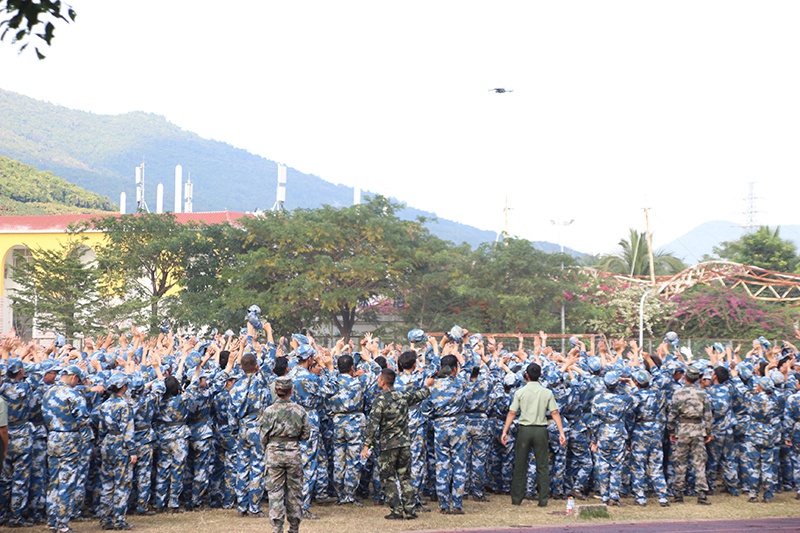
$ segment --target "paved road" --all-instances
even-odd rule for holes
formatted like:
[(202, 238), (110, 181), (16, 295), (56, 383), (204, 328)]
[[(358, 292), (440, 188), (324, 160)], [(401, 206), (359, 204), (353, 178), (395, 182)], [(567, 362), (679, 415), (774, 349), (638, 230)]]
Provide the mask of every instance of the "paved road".
[[(724, 520), (720, 521), (680, 521), (634, 522), (586, 523), (562, 524), (557, 526), (539, 525), (522, 525), (514, 527), (470, 529), (459, 529), (457, 533), (638, 533), (713, 533), (717, 532), (736, 533), (753, 533), (757, 531), (783, 533), (796, 532), (800, 533), (800, 518), (771, 518), (765, 519)], [(446, 531), (434, 532), (437, 533), (451, 533)]]

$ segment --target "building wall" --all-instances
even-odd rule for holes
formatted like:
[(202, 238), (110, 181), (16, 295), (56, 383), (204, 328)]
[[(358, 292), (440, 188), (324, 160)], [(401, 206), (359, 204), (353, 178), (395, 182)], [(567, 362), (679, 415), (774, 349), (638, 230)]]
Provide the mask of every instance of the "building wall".
[[(12, 328), (12, 312), (10, 306), (11, 302), (8, 291), (13, 290), (14, 282), (8, 279), (13, 258), (13, 251), (18, 248), (37, 249), (57, 249), (70, 240), (66, 232), (48, 231), (46, 232), (21, 232), (17, 233), (9, 232), (0, 232), (0, 257), (2, 257), (3, 273), (0, 277), (0, 333), (7, 333)], [(82, 233), (86, 238), (84, 243), (93, 250), (105, 240), (104, 233), (90, 231)]]

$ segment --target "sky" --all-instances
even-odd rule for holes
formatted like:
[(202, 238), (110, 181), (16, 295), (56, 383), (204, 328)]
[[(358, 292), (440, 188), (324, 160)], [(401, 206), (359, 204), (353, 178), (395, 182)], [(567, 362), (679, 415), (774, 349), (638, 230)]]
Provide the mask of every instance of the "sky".
[[(630, 228), (644, 231), (646, 207), (656, 249), (708, 220), (725, 220), (744, 225), (751, 182), (754, 191), (757, 224), (798, 224), (794, 199), (800, 194), (800, 61), (800, 2), (679, 1), (417, 1), (241, 0), (237, 2), (165, 0), (72, 0), (78, 20), (58, 26), (44, 62), (5, 43), (0, 44), (0, 88), (72, 108), (106, 115), (145, 110), (203, 137), (223, 141), (330, 181), (383, 194), (443, 217), (495, 232), (505, 229), (506, 205), (510, 235), (558, 243), (586, 253), (612, 253)], [(501, 94), (489, 90), (498, 87), (514, 91)]]

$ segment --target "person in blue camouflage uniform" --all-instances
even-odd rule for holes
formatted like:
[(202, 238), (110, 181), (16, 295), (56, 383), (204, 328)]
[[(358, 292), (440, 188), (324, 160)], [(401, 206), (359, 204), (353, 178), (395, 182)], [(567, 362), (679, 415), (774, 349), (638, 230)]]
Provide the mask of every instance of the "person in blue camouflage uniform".
[(632, 467), (632, 491), (638, 505), (645, 506), (647, 487), (651, 484), (661, 506), (665, 507), (669, 506), (663, 468), (663, 436), (666, 419), (665, 401), (660, 390), (651, 388), (651, 376), (644, 368), (633, 372), (632, 377), (638, 389), (633, 396), (633, 402), (630, 414), (632, 429), (631, 445)]
[(133, 528), (124, 520), (130, 493), (131, 467), (137, 460), (134, 436), (134, 419), (131, 407), (125, 397), (128, 387), (128, 376), (122, 373), (115, 373), (109, 381), (107, 389), (112, 395), (93, 410), (91, 416), (97, 427), (99, 446), (102, 459), (100, 476), (99, 511), (101, 529), (124, 530)]
[[(573, 491), (566, 474), (568, 442), (563, 446), (560, 445), (560, 433), (556, 422), (551, 419), (548, 424), (548, 436), (551, 451), (550, 478), (550, 495), (555, 499), (563, 499)], [(574, 391), (564, 380), (562, 370), (555, 365), (551, 365), (544, 375), (544, 383), (553, 393), (559, 408), (559, 413), (568, 410), (571, 404), (576, 403)], [(570, 429), (562, 414), (562, 426), (565, 436), (569, 435)]]
[(729, 371), (721, 365), (713, 369), (707, 369), (702, 376), (702, 381), (710, 401), (714, 419), (712, 435), (714, 439), (707, 445), (708, 451), (707, 480), (709, 488), (709, 494), (713, 494), (718, 471), (722, 469), (722, 477), (727, 491), (733, 496), (739, 496), (738, 484), (738, 475), (736, 467), (733, 431), (736, 423), (733, 407), (736, 393), (729, 381)]
[(22, 517), (28, 504), (30, 481), (32, 440), (33, 427), (30, 421), (31, 414), (36, 403), (34, 385), (26, 378), (23, 362), (17, 358), (11, 358), (8, 363), (3, 381), (0, 385), (0, 394), (5, 398), (8, 408), (8, 423), (9, 445), (0, 477), (0, 523), (6, 520), (9, 527), (27, 527), (33, 524)]
[(741, 492), (749, 492), (749, 484), (750, 475), (748, 470), (749, 464), (745, 442), (745, 435), (750, 423), (750, 413), (748, 412), (745, 399), (748, 393), (754, 389), (756, 380), (753, 375), (753, 366), (748, 363), (742, 363), (735, 366), (735, 371), (729, 381), (735, 392), (733, 411), (737, 422), (734, 426), (733, 433), (734, 459)]
[(192, 465), (190, 483), (191, 489), (185, 508), (190, 511), (200, 509), (208, 503), (208, 491), (212, 464), (213, 450), (213, 432), (211, 416), (211, 399), (218, 394), (227, 382), (227, 375), (208, 369), (201, 372), (198, 382), (198, 392), (190, 403), (188, 412), (187, 425), (189, 429), (188, 448), (188, 462)]
[(332, 358), (327, 354), (322, 354), (319, 362), (323, 362), (319, 376), (312, 371), (312, 367), (318, 364), (314, 357), (316, 352), (309, 344), (299, 344), (294, 352), (299, 362), (289, 371), (288, 376), (292, 379), (293, 387), (291, 400), (305, 408), (308, 414), (311, 429), (309, 439), (301, 442), (301, 449), (303, 460), (303, 518), (316, 520), (317, 516), (310, 512), (311, 499), (315, 492), (315, 487), (318, 473), (320, 448), (322, 444), (320, 438), (319, 413), (323, 400), (335, 392), (330, 377), (333, 370)]
[(506, 417), (518, 384), (517, 375), (507, 370), (503, 378), (502, 387), (494, 390), (490, 396), (488, 412), (492, 429), (492, 453), (490, 459), (490, 485), (496, 494), (509, 494), (513, 475), (514, 447), (518, 424), (517, 418), (513, 421), (508, 432), (506, 445), (501, 440)]
[[(338, 372), (333, 375), (332, 386), (337, 391), (325, 401), (332, 416), (334, 432), (333, 439), (333, 460), (334, 474), (333, 479), (339, 505), (352, 504), (359, 506), (363, 505), (354, 497), (358, 486), (360, 462), (359, 457), (362, 445), (362, 436), (366, 422), (364, 414), (364, 392), (376, 379), (375, 370), (370, 366), (371, 360), (356, 372), (353, 357), (347, 354), (339, 355), (337, 363)], [(368, 350), (362, 354), (369, 359)]]
[[(411, 482), (414, 490), (415, 510), (424, 512), (431, 510), (424, 506), (421, 498), (425, 483), (427, 470), (426, 459), (426, 435), (429, 424), (425, 401), (409, 407), (409, 429), (411, 460)], [(398, 360), (398, 366), (399, 372), (395, 380), (394, 387), (396, 391), (402, 392), (421, 388), (425, 378), (430, 377), (431, 371), (427, 368), (424, 372), (417, 371), (417, 352), (410, 350), (401, 354)], [(427, 342), (430, 338), (421, 330), (411, 330), (408, 335), (409, 343)], [(425, 359), (426, 363), (431, 361), (436, 342), (434, 338), (429, 345)]]
[[(157, 437), (157, 459), (155, 493), (155, 503), (158, 511), (169, 510), (174, 513), (182, 512), (179, 499), (183, 490), (185, 464), (188, 451), (187, 447), (188, 429), (186, 425), (189, 404), (198, 393), (197, 384), (202, 365), (197, 365), (193, 376), (188, 386), (182, 391), (178, 377), (171, 375), (165, 378), (164, 383), (165, 392), (159, 399), (153, 422)], [(181, 376), (185, 360), (185, 355), (178, 366), (177, 376)]]
[(460, 370), (458, 360), (454, 355), (447, 354), (442, 357), (440, 374), (431, 388), (430, 400), (432, 423), (435, 435), (436, 471), (436, 492), (441, 512), (445, 514), (464, 514), (462, 503), (466, 481), (466, 466), (465, 462), (466, 442), (464, 419), (464, 412), (466, 401), (466, 373)]
[[(212, 416), (214, 424), (214, 433), (213, 437), (214, 449), (214, 465), (210, 488), (211, 508), (231, 509), (236, 503), (236, 445), (238, 433), (238, 427), (230, 424), (230, 391), (235, 383), (245, 375), (240, 369), (232, 370), (226, 381), (225, 387), (216, 395), (212, 399)], [(220, 359), (220, 365), (227, 364), (227, 359)], [(225, 353), (223, 357), (229, 357), (230, 353)]]
[(617, 388), (620, 382), (620, 375), (613, 370), (606, 373), (603, 379), (607, 391), (593, 398), (591, 407), (592, 423), (591, 430), (592, 440), (591, 449), (597, 458), (596, 462), (597, 476), (601, 498), (605, 502), (613, 506), (619, 506), (621, 475), (621, 463), (618, 458), (623, 454), (628, 436), (626, 421), (631, 404), (631, 399), (617, 392)]
[(485, 354), (481, 336), (477, 334), (470, 337), (472, 364), (469, 381), (465, 384), (465, 400), (466, 442), (465, 461), (467, 470), (466, 475), (467, 483), (466, 492), (472, 496), (473, 501), (489, 502), (483, 491), (488, 479), (487, 472), (492, 436), (487, 414), (489, 399), (496, 387), (501, 387), (502, 369)]
[(272, 401), (270, 390), (271, 371), (268, 364), (259, 365), (255, 353), (248, 351), (242, 356), (240, 364), (244, 375), (230, 389), (229, 424), (236, 428), (237, 440), (236, 455), (237, 453), (236, 482), (237, 510), (241, 516), (265, 517), (259, 506), (263, 493), (263, 447), (260, 431), (260, 418), (263, 411)]
[(140, 374), (135, 375), (131, 380), (134, 421), (134, 439), (137, 461), (133, 466), (132, 479), (132, 496), (135, 500), (133, 504), (136, 513), (142, 515), (151, 515), (156, 512), (149, 507), (152, 493), (154, 451), (156, 440), (156, 435), (152, 425), (158, 399), (164, 394), (165, 390), (163, 378), (159, 363), (152, 365), (158, 377), (156, 381), (145, 383), (145, 378)]
[(47, 519), (50, 530), (59, 533), (72, 533), (68, 523), (75, 512), (74, 506), (76, 501), (74, 497), (77, 487), (77, 467), (81, 460), (80, 451), (80, 428), (88, 423), (89, 415), (83, 395), (73, 389), (82, 381), (83, 371), (75, 365), (70, 365), (61, 371), (62, 375), (58, 383), (45, 392), (42, 402), (42, 411), (48, 432), (48, 441), (47, 446), (49, 479), (47, 493)]
[(775, 473), (774, 468), (774, 453), (776, 443), (774, 421), (780, 414), (777, 402), (773, 393), (774, 384), (770, 377), (759, 377), (754, 392), (745, 394), (745, 403), (750, 414), (750, 421), (745, 436), (745, 442), (749, 463), (749, 502), (758, 502), (759, 487), (763, 493), (763, 500), (766, 504), (772, 499)]
[(54, 360), (48, 359), (36, 365), (34, 376), (35, 386), (34, 404), (31, 414), (32, 433), (31, 462), (29, 497), (28, 506), (30, 519), (35, 524), (45, 523), (46, 515), (46, 492), (48, 480), (47, 463), (47, 433), (41, 408), (41, 404), (44, 393), (55, 383), (58, 371)]
[(793, 477), (793, 482), (796, 492), (795, 499), (800, 500), (800, 375), (795, 374), (794, 384), (795, 388), (794, 392), (787, 398), (783, 424), (785, 439), (785, 443), (790, 447), (793, 469), (792, 473)]

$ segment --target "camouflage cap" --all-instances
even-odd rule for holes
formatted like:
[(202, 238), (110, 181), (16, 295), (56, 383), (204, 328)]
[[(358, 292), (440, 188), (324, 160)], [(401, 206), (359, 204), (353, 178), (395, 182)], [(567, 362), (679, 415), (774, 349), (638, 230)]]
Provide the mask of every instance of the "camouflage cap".
[(700, 370), (694, 365), (690, 365), (687, 369), (685, 375), (687, 379), (691, 381), (695, 381), (699, 379), (701, 374)]
[(293, 386), (292, 378), (287, 377), (280, 377), (275, 380), (275, 390), (282, 392), (287, 392), (291, 390)]

